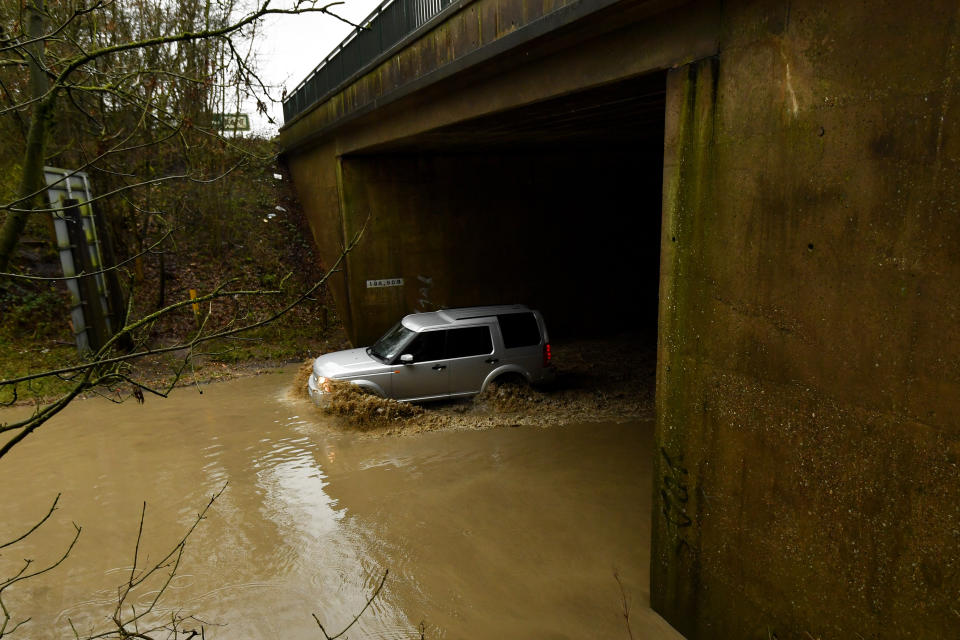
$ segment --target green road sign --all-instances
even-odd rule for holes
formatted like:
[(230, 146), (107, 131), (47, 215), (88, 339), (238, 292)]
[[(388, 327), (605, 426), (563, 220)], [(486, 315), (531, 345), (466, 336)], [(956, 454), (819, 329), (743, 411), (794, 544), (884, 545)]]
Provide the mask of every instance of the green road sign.
[(213, 128), (223, 131), (250, 131), (250, 126), (249, 115), (240, 113), (230, 114), (216, 113), (212, 115), (212, 124)]

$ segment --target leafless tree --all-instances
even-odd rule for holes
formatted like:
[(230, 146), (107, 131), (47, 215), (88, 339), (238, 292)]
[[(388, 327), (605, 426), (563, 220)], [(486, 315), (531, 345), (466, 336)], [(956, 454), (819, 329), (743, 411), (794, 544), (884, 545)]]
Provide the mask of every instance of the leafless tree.
[[(316, 0), (297, 0), (284, 8), (269, 0), (245, 8), (236, 0), (193, 0), (175, 3), (157, 3), (144, 0), (78, 0), (48, 3), (43, 0), (0, 0), (0, 119), (7, 119), (7, 131), (19, 130), (19, 182), (12, 200), (0, 203), (5, 218), (0, 229), (0, 272), (5, 272), (30, 214), (51, 212), (41, 199), (46, 189), (43, 168), (51, 156), (69, 159), (72, 170), (96, 170), (114, 183), (99, 199), (122, 197), (133, 192), (143, 195), (148, 206), (137, 207), (149, 219), (151, 190), (170, 182), (188, 185), (210, 185), (248, 160), (252, 152), (223, 135), (210, 119), (216, 106), (225, 104), (229, 95), (249, 94), (265, 113), (265, 100), (273, 99), (251, 62), (249, 47), (244, 48), (267, 16), (321, 13), (341, 19), (330, 9), (341, 2), (321, 3)], [(236, 152), (215, 162), (197, 163), (198, 151), (210, 147)], [(161, 162), (148, 149), (167, 148)], [(56, 131), (59, 144), (51, 147), (51, 135)]]

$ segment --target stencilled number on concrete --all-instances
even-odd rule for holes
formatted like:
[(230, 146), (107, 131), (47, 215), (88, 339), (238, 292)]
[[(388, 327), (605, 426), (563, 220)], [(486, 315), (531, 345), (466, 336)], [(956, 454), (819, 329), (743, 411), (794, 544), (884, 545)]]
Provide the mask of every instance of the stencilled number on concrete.
[(402, 287), (404, 284), (404, 278), (388, 278), (384, 279), (366, 280), (366, 288)]

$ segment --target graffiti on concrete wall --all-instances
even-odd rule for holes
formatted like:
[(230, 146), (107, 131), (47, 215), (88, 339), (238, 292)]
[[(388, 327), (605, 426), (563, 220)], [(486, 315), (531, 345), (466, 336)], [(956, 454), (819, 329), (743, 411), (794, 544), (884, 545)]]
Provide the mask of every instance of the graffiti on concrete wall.
[(417, 279), (420, 284), (418, 291), (419, 296), (417, 302), (416, 309), (418, 312), (431, 311), (437, 308), (430, 299), (430, 291), (433, 285), (433, 278), (428, 276), (418, 275)]
[(687, 507), (689, 500), (688, 471), (683, 465), (683, 458), (681, 454), (674, 458), (669, 455), (664, 447), (660, 448), (663, 465), (663, 474), (661, 480), (660, 493), (662, 512), (668, 530), (673, 537), (677, 539), (676, 554), (680, 553), (685, 549), (690, 551), (690, 545), (688, 541), (688, 531), (692, 524), (692, 520), (688, 514)]

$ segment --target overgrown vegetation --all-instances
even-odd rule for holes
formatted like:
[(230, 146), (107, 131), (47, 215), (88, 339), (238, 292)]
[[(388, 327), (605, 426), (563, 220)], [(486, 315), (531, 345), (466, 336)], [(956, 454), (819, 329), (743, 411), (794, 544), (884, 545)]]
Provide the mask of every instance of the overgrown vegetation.
[[(177, 225), (162, 248), (134, 261), (123, 280), (132, 296), (133, 316), (140, 317), (158, 308), (157, 304), (189, 299), (191, 291), (210, 291), (222, 283), (231, 282), (231, 288), (249, 290), (273, 290), (282, 282), (290, 291), (304, 290), (323, 273), (299, 205), (290, 193), (287, 182), (275, 178), (276, 167), (266, 163), (241, 168), (223, 181), (225, 209), (219, 242), (207, 224)], [(241, 336), (212, 341), (181, 380), (183, 384), (232, 376), (242, 369), (273, 365), (343, 347), (345, 340), (325, 287), (275, 322)], [(33, 372), (81, 362), (75, 346), (69, 312), (69, 301), (63, 281), (17, 280), (0, 289), (0, 370), (7, 379)], [(31, 221), (15, 260), (23, 271), (56, 275), (60, 268), (48, 227)], [(160, 318), (148, 331), (155, 345), (166, 346), (197, 327), (199, 315), (188, 306)], [(148, 358), (136, 364), (139, 374), (154, 385), (161, 385), (172, 376), (179, 353)], [(70, 384), (54, 377), (33, 381), (17, 390), (21, 400), (54, 395), (67, 389)], [(208, 322), (214, 325), (228, 324), (239, 310), (238, 301), (226, 298), (211, 305)], [(276, 301), (268, 296), (243, 300), (243, 314), (235, 319), (241, 321), (266, 313)], [(118, 259), (123, 260), (137, 253), (137, 247), (118, 241)], [(10, 400), (11, 388), (0, 390), (0, 401)], [(248, 142), (265, 148), (268, 142)]]
[[(0, 263), (12, 274), (48, 278), (60, 275), (49, 205), (45, 204), (38, 166), (52, 165), (88, 173), (104, 225), (99, 234), (112, 242), (121, 270), (119, 281), (133, 317), (142, 317), (175, 302), (229, 283), (227, 288), (248, 291), (303, 291), (322, 274), (302, 214), (280, 176), (271, 142), (218, 130), (214, 116), (273, 98), (257, 78), (250, 45), (258, 30), (258, 17), (275, 12), (326, 11), (325, 5), (299, 1), (294, 9), (276, 9), (267, 4), (246, 6), (239, 0), (186, 0), (176, 3), (94, 0), (90, 3), (45, 3), (39, 0), (0, 0), (0, 136), (6, 143), (0, 146)], [(0, 276), (0, 370), (4, 379), (79, 362), (69, 315), (69, 301), (63, 281)], [(322, 289), (277, 322), (230, 339), (215, 341), (195, 356), (184, 380), (219, 378), (231, 366), (254, 361), (288, 361), (340, 343), (343, 336), (329, 330), (338, 324)], [(198, 319), (204, 316), (211, 327), (262, 317), (276, 301), (276, 295), (217, 299), (199, 314), (188, 305), (164, 314), (144, 332), (153, 346), (168, 346), (197, 328)], [(154, 385), (178, 370), (170, 366), (179, 353), (137, 362), (138, 374)], [(20, 400), (53, 395), (69, 387), (54, 376), (18, 385)], [(13, 388), (0, 389), (0, 401), (9, 401)]]

